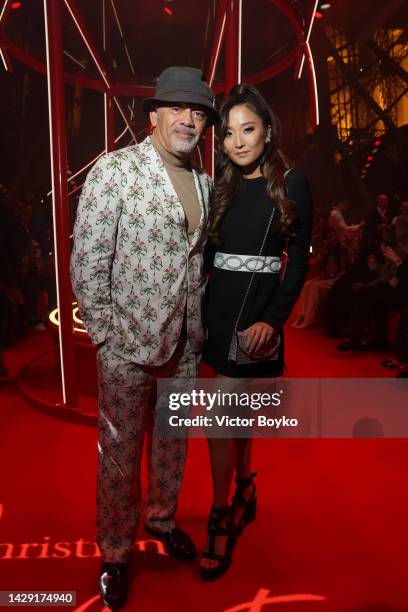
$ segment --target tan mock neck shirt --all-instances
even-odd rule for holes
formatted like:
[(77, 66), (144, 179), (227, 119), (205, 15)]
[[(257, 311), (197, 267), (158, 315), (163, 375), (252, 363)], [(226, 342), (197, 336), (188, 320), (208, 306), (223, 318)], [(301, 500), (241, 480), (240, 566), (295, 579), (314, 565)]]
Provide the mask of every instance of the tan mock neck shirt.
[(170, 153), (164, 149), (153, 132), (150, 138), (153, 145), (158, 152), (168, 173), (174, 188), (180, 201), (184, 211), (186, 219), (186, 228), (188, 240), (190, 243), (195, 230), (200, 223), (201, 215), (201, 209), (190, 161), (182, 159)]

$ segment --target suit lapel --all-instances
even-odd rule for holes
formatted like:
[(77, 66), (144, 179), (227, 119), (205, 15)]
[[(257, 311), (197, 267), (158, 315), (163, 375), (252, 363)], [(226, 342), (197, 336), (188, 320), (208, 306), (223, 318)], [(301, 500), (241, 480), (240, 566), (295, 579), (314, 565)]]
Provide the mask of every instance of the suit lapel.
[[(183, 207), (175, 190), (172, 182), (163, 162), (158, 152), (151, 142), (149, 136), (144, 142), (144, 143), (148, 149), (150, 157), (152, 161), (152, 167), (150, 170), (150, 178), (155, 174), (161, 175), (164, 179), (164, 183), (162, 186), (163, 196), (163, 203), (166, 213), (176, 220), (177, 224), (186, 226), (186, 219)], [(152, 184), (153, 195), (156, 190)]]
[(206, 195), (203, 191), (203, 186), (200, 179), (200, 174), (193, 168), (193, 175), (199, 203), (201, 211), (200, 221), (196, 228), (191, 240), (189, 247), (189, 252), (191, 252), (196, 246), (202, 233), (203, 226), (206, 224), (207, 214), (207, 210), (205, 204), (205, 197)]

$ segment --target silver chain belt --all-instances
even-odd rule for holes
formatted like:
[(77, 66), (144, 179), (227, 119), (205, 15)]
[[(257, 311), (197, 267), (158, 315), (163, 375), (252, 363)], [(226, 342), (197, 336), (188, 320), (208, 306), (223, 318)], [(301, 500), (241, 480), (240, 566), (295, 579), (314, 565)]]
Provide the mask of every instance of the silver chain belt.
[(214, 266), (220, 269), (232, 271), (252, 272), (279, 273), (281, 268), (281, 261), (280, 257), (270, 256), (263, 256), (243, 255), (231, 254), (220, 252), (216, 252), (214, 260)]

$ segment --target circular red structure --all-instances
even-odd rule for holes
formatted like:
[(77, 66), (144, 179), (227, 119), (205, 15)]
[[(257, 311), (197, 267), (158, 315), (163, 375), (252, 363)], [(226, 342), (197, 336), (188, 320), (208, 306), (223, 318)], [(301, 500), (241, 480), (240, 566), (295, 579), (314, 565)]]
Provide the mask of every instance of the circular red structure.
[[(96, 413), (96, 401), (97, 389), (95, 351), (85, 330), (80, 327), (73, 310), (75, 329), (71, 336), (70, 302), (72, 298), (70, 285), (65, 282), (68, 268), (69, 249), (60, 247), (63, 261), (57, 271), (57, 278), (60, 288), (64, 286), (59, 297), (62, 307), (61, 328), (56, 313), (51, 313), (49, 328), (54, 337), (54, 350), (42, 355), (24, 369), (20, 382), (20, 387), (26, 396), (34, 402), (42, 403), (37, 383), (43, 379), (45, 392), (42, 405), (58, 407), (70, 405), (74, 413), (78, 412), (73, 406), (79, 401), (79, 413), (83, 397), (88, 399), (85, 414)], [(47, 56), (51, 67), (58, 65), (58, 69), (47, 71), (47, 64), (7, 38), (4, 32), (4, 28), (0, 28), (0, 45), (7, 53), (30, 68), (48, 76), (48, 80), (53, 82), (50, 99), (56, 101), (61, 99), (57, 92), (63, 90), (64, 82), (99, 91), (115, 101), (130, 132), (134, 136), (121, 103), (117, 98), (121, 96), (146, 97), (152, 94), (153, 86), (113, 82), (98, 46), (91, 35), (75, 0), (65, 0), (64, 4), (73, 19), (78, 32), (91, 54), (101, 78), (93, 78), (63, 71), (61, 46), (62, 36), (58, 34), (59, 41), (53, 34), (57, 29), (61, 30), (61, 7), (57, 4), (52, 4), (59, 12), (54, 14), (55, 28), (47, 27)], [(288, 19), (295, 33), (295, 41), (282, 57), (266, 68), (253, 74), (243, 76), (241, 80), (257, 84), (275, 76), (300, 60), (305, 52), (310, 75), (310, 50), (304, 40), (303, 19), (293, 4), (286, 0), (268, 0), (274, 7)], [(229, 30), (233, 30), (232, 20), (228, 21), (227, 0), (220, 0), (216, 10), (220, 27), (219, 39), (215, 34), (214, 39), (218, 46), (222, 44), (223, 19), (229, 23)], [(66, 233), (61, 224), (56, 226), (55, 242), (57, 246), (66, 240)], [(65, 125), (61, 120), (58, 126), (51, 117), (51, 122), (61, 142), (64, 137)], [(59, 196), (61, 206), (53, 206), (63, 220), (65, 196), (61, 188)], [(60, 360), (62, 364), (64, 400), (60, 399), (55, 389), (60, 385)], [(54, 167), (61, 170), (61, 162), (66, 156), (53, 152)], [(224, 83), (217, 83), (212, 87), (217, 94), (224, 89)], [(53, 382), (54, 390), (50, 395), (47, 385), (47, 374)], [(45, 3), (46, 24), (51, 23), (49, 11)], [(64, 177), (62, 181), (65, 185), (66, 168), (62, 163), (63, 172), (56, 175)], [(215, 72), (218, 56), (218, 50), (214, 62), (209, 68)], [(170, 15), (173, 11), (164, 4), (163, 9)], [(8, 14), (4, 13), (1, 26), (6, 20)], [(226, 43), (226, 55), (231, 52)], [(58, 87), (54, 84), (58, 75)], [(89, 412), (89, 400), (92, 408)], [(238, 33), (234, 30), (235, 39)]]
[[(304, 35), (301, 16), (292, 5), (284, 0), (269, 0), (280, 12), (288, 18), (294, 30), (296, 38), (295, 46), (286, 52), (285, 56), (278, 60), (270, 66), (256, 73), (243, 76), (242, 80), (256, 84), (272, 78), (285, 70), (299, 59), (303, 51), (304, 41)], [(0, 45), (14, 58), (28, 67), (45, 75), (48, 71), (45, 62), (32, 55), (8, 38), (3, 31), (0, 31)], [(147, 97), (154, 91), (154, 86), (138, 85), (127, 83), (114, 83), (110, 90), (111, 95), (122, 96)], [(102, 80), (68, 72), (64, 72), (64, 79), (67, 83), (102, 92), (108, 92), (107, 84)], [(216, 94), (223, 91), (224, 83), (215, 83), (213, 87)], [(173, 14), (172, 9), (166, 6), (162, 9), (169, 14)], [(16, 2), (12, 4), (22, 4)]]
[(53, 337), (53, 348), (46, 350), (27, 364), (18, 375), (18, 382), (21, 393), (31, 405), (60, 419), (92, 425), (96, 424), (97, 414), (97, 387), (96, 348), (92, 343), (77, 314), (78, 310), (74, 302), (72, 312), (74, 324), (74, 350), (78, 382), (79, 404), (75, 409), (64, 406), (61, 393), (61, 382), (59, 360), (59, 330), (58, 309), (53, 310), (50, 314), (46, 325)]

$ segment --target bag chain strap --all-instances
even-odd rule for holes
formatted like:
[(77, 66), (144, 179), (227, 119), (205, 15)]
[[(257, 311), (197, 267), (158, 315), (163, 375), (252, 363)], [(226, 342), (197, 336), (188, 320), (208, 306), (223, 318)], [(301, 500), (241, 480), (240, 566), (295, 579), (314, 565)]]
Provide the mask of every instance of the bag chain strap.
[[(237, 318), (235, 324), (233, 332), (235, 333), (237, 332), (238, 324), (243, 312), (253, 281), (256, 272), (254, 271), (251, 276), (241, 307)], [(275, 209), (274, 207), (271, 213), (266, 231), (263, 240), (259, 253), (258, 257), (260, 257), (264, 248), (269, 231), (275, 214)], [(285, 179), (290, 170), (291, 169), (285, 170), (284, 177)]]
[[(234, 332), (238, 331), (237, 330), (238, 324), (243, 312), (245, 304), (249, 294), (253, 281), (255, 274), (255, 270), (251, 276), (241, 307), (234, 328)], [(267, 237), (275, 214), (275, 207), (270, 216), (268, 224), (259, 253), (258, 258), (262, 255), (263, 248), (264, 248)]]

